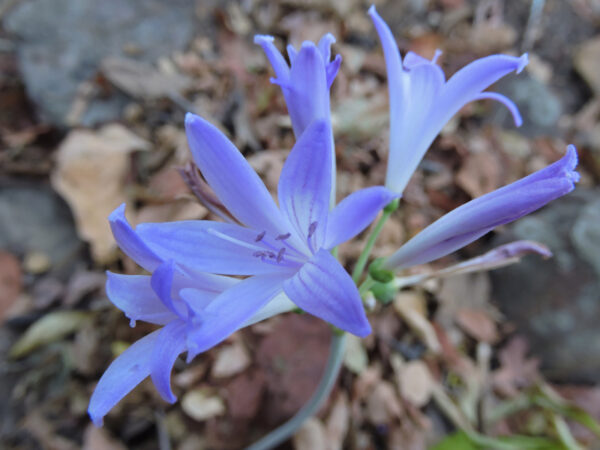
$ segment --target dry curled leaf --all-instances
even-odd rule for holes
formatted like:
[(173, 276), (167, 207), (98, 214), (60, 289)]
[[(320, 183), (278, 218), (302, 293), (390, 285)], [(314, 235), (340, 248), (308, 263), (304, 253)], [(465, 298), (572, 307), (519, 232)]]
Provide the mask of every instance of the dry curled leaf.
[(205, 389), (197, 389), (188, 392), (183, 396), (181, 405), (184, 412), (190, 417), (198, 421), (202, 421), (221, 415), (225, 413), (225, 402), (218, 396), (209, 394)]
[(149, 143), (139, 137), (121, 125), (111, 123), (97, 131), (85, 130), (72, 130), (61, 143), (57, 152), (57, 164), (51, 176), (52, 185), (69, 204), (74, 214), (80, 237), (90, 243), (93, 256), (98, 263), (108, 263), (114, 254), (115, 245), (107, 218), (114, 208), (125, 201), (125, 178), (130, 169), (129, 154), (134, 151), (150, 149)]

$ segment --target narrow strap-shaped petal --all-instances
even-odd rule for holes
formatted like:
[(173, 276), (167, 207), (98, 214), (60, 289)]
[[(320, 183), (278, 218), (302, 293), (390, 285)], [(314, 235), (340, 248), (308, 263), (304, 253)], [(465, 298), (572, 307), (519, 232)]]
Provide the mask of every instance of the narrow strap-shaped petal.
[(319, 250), (310, 261), (305, 264), (294, 276), (283, 284), (284, 291), (293, 302), (305, 311), (322, 319), (339, 328), (361, 337), (365, 337), (372, 331), (365, 313), (358, 290), (351, 278), (335, 258), (325, 250)]
[[(431, 143), (424, 133), (428, 127), (424, 125), (428, 123), (433, 110), (437, 108), (437, 98), (443, 89), (444, 79), (443, 73), (437, 65), (427, 61), (414, 66), (399, 80), (389, 82), (401, 84), (403, 102), (396, 105), (401, 109), (390, 114), (395, 118), (390, 125), (390, 151), (386, 179), (386, 187), (401, 194), (405, 187)], [(435, 138), (435, 134), (431, 139)]]
[(482, 91), (490, 86), (506, 75), (512, 72), (520, 73), (528, 62), (528, 57), (526, 53), (521, 56), (517, 57), (506, 55), (493, 55), (478, 59), (469, 64), (458, 71), (448, 80), (443, 93), (440, 97), (435, 122), (445, 123), (464, 105), (474, 100)]
[(329, 249), (349, 240), (366, 228), (375, 218), (379, 211), (399, 195), (381, 186), (376, 186), (363, 189), (353, 193), (344, 199), (331, 211), (328, 219), (326, 236), (324, 248)]
[(319, 50), (314, 43), (305, 41), (295, 58), (291, 68), (290, 75), (289, 87), (284, 89), (284, 93), (288, 110), (296, 138), (299, 139), (302, 134), (313, 121), (321, 119), (330, 119), (329, 93), (327, 82), (326, 64)]
[(337, 54), (333, 61), (326, 65), (326, 70), (327, 88), (330, 89), (342, 63), (342, 56)]
[(177, 318), (175, 314), (164, 305), (152, 288), (151, 283), (150, 276), (144, 275), (124, 275), (107, 272), (106, 293), (111, 302), (124, 313), (132, 322), (133, 326), (137, 320), (163, 325), (168, 323)]
[[(226, 291), (211, 302), (205, 310), (204, 315), (200, 316), (199, 321), (188, 334), (188, 362), (198, 354), (218, 344), (238, 329), (281, 291), (284, 278), (278, 275), (266, 275), (247, 278)], [(194, 301), (189, 297), (194, 295), (194, 291), (185, 289), (181, 291), (182, 297), (188, 301)]]
[(386, 266), (391, 269), (399, 269), (428, 262), (446, 255), (466, 245), (485, 234), (497, 226), (513, 221), (540, 208), (549, 202), (572, 191), (575, 183), (579, 180), (579, 174), (573, 170), (577, 162), (576, 152), (574, 146), (569, 146), (566, 155), (558, 161), (547, 167), (516, 182), (471, 201), (450, 212), (426, 228), (406, 243), (387, 260)]
[(490, 99), (497, 101), (501, 103), (508, 109), (512, 116), (516, 127), (520, 127), (523, 121), (517, 106), (514, 102), (504, 95), (493, 92), (483, 92), (475, 97), (474, 100)]
[[(281, 260), (261, 256), (262, 252), (273, 252), (277, 254), (283, 243), (276, 239), (278, 235), (262, 233), (233, 224), (209, 221), (182, 221), (178, 222), (140, 224), (136, 230), (156, 253), (166, 260), (174, 260), (185, 272), (189, 268), (196, 272), (207, 272), (232, 275), (251, 275), (277, 273), (299, 267), (294, 261), (294, 257), (303, 256), (288, 250)], [(194, 272), (189, 272), (192, 277)]]
[(282, 313), (294, 310), (296, 306), (283, 291), (277, 295), (242, 325), (242, 328), (256, 323)]
[(170, 323), (161, 330), (153, 349), (151, 360), (151, 378), (158, 392), (165, 401), (172, 403), (176, 402), (176, 397), (171, 390), (170, 379), (173, 366), (178, 356), (185, 350), (186, 344), (186, 322), (180, 320)]
[(151, 272), (162, 263), (161, 259), (152, 252), (149, 248), (130, 226), (125, 216), (125, 203), (123, 203), (112, 212), (109, 217), (110, 226), (114, 237), (121, 250), (143, 268)]
[(175, 272), (175, 267), (173, 261), (169, 260), (158, 267), (153, 273), (151, 277), (151, 284), (152, 288), (164, 305), (167, 308), (179, 317), (183, 318), (187, 316), (187, 311), (181, 307), (181, 303), (179, 309), (173, 300), (172, 295)]
[(317, 45), (320, 52), (323, 60), (325, 64), (329, 64), (331, 57), (331, 45), (335, 43), (336, 41), (335, 37), (331, 33), (327, 33), (322, 36)]
[(379, 15), (376, 10), (374, 4), (369, 8), (368, 13), (373, 22), (380, 39), (383, 48), (386, 66), (390, 103), (390, 127), (397, 126), (399, 118), (396, 113), (402, 109), (403, 95), (401, 81), (405, 74), (403, 71), (402, 62), (399, 50), (393, 35), (388, 26)]
[(282, 169), (278, 189), (279, 204), (282, 211), (290, 223), (295, 227), (297, 234), (307, 241), (312, 250), (320, 247), (324, 241), (327, 224), (332, 182), (332, 146), (331, 128), (328, 122), (321, 120), (310, 125), (295, 144)]
[[(277, 77), (282, 81), (288, 80), (289, 75), (289, 67), (280, 51), (275, 46), (273, 42), (274, 38), (268, 35), (255, 35), (254, 39), (254, 43), (260, 45), (265, 53)], [(290, 59), (293, 60), (293, 55), (290, 53)]]
[(194, 160), (208, 183), (225, 206), (239, 221), (252, 228), (274, 232), (284, 232), (281, 228), (280, 212), (264, 184), (236, 147), (223, 133), (210, 123), (195, 115), (188, 113), (185, 122), (188, 141)]
[(88, 413), (96, 426), (102, 426), (103, 418), (117, 403), (150, 374), (150, 366), (152, 351), (161, 330), (156, 330), (133, 344), (113, 361), (100, 379), (92, 395), (88, 409)]

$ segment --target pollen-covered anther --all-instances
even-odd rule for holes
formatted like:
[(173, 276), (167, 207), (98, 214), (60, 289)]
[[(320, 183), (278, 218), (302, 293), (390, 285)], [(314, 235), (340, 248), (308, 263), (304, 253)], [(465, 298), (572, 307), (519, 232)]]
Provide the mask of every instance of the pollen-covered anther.
[(256, 236), (255, 241), (256, 242), (257, 242), (261, 241), (264, 237), (266, 233), (266, 231), (264, 231), (262, 232)]
[(287, 239), (291, 236), (291, 232), (290, 234), (289, 232), (284, 234), (279, 235), (274, 239), (278, 240), (283, 240)]
[(316, 220), (309, 225), (308, 232), (308, 238), (310, 239), (315, 232), (317, 227), (318, 223)]
[(277, 254), (276, 260), (278, 264), (279, 263), (283, 260), (283, 258), (286, 248), (284, 247), (282, 247)]

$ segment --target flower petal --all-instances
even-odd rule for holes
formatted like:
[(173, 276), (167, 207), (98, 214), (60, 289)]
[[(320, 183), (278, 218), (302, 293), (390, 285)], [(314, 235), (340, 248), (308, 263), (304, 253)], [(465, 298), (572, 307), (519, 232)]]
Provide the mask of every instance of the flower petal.
[(180, 304), (178, 308), (172, 298), (173, 282), (175, 274), (175, 267), (173, 261), (167, 261), (159, 266), (153, 273), (151, 277), (151, 284), (152, 288), (164, 305), (168, 309), (181, 318), (186, 317), (187, 313), (181, 306), (184, 306)]
[(284, 233), (281, 220), (281, 215), (274, 201), (264, 184), (239, 151), (220, 130), (198, 116), (188, 113), (185, 122), (188, 141), (194, 160), (208, 183), (225, 206), (239, 221), (252, 228), (277, 233)]
[(280, 209), (295, 229), (297, 233), (315, 249), (320, 247), (324, 240), (326, 231), (332, 183), (332, 157), (333, 149), (331, 145), (332, 140), (330, 123), (321, 120), (312, 123), (297, 141), (283, 167), (279, 181), (278, 192)]
[(281, 242), (276, 241), (276, 235), (265, 235), (258, 241), (259, 232), (233, 224), (209, 221), (182, 221), (163, 223), (148, 223), (140, 224), (136, 230), (156, 253), (166, 260), (174, 260), (186, 272), (189, 268), (196, 272), (205, 272), (235, 275), (249, 275), (278, 273), (297, 266), (291, 263), (287, 257), (279, 262), (257, 257), (257, 253), (271, 248), (277, 253), (277, 246), (281, 247)]
[(391, 269), (399, 269), (428, 262), (446, 255), (466, 245), (500, 225), (508, 223), (536, 210), (553, 200), (572, 191), (575, 183), (579, 180), (579, 174), (573, 170), (578, 162), (575, 147), (569, 146), (565, 156), (551, 165), (520, 180), (469, 202), (450, 212), (426, 228), (406, 243), (387, 260), (386, 266)]
[(132, 326), (138, 319), (150, 323), (165, 325), (178, 317), (165, 306), (152, 289), (150, 281), (150, 276), (144, 275), (124, 275), (108, 272), (107, 273), (106, 293), (111, 302), (124, 313), (132, 322)]
[(105, 415), (124, 397), (137, 385), (150, 374), (150, 366), (152, 351), (161, 330), (157, 330), (137, 341), (115, 359), (101, 377), (92, 395), (88, 409), (88, 413), (96, 426), (101, 426)]
[[(276, 75), (283, 82), (289, 78), (289, 73), (290, 69), (283, 56), (273, 43), (274, 39), (273, 36), (265, 35), (255, 35), (254, 39), (254, 43), (260, 45), (265, 53)], [(291, 60), (293, 61), (293, 55), (289, 54)]]
[(109, 217), (109, 221), (112, 232), (121, 250), (143, 268), (151, 272), (162, 262), (160, 258), (152, 252), (149, 248), (131, 227), (128, 222), (125, 216), (125, 203), (123, 203), (112, 212)]
[(284, 291), (292, 301), (302, 309), (330, 323), (335, 326), (363, 338), (372, 331), (367, 319), (358, 290), (351, 278), (339, 263), (329, 252), (321, 249), (294, 276), (283, 284)]
[[(240, 282), (213, 300), (206, 308), (203, 315), (198, 317), (198, 322), (188, 334), (188, 362), (198, 354), (216, 345), (238, 329), (280, 292), (284, 278), (278, 275), (253, 276)], [(182, 289), (181, 296), (187, 301), (193, 301), (194, 289)]]
[(328, 220), (324, 248), (330, 249), (352, 238), (365, 229), (375, 218), (379, 211), (399, 195), (381, 186), (377, 186), (363, 189), (353, 193), (341, 201), (330, 213)]
[(313, 121), (321, 119), (329, 120), (330, 114), (329, 92), (326, 68), (326, 64), (320, 51), (313, 42), (304, 41), (300, 50), (294, 58), (290, 73), (289, 87), (282, 85), (287, 106), (297, 140)]
[(294, 310), (296, 306), (283, 291), (281, 292), (243, 324), (242, 328), (256, 323), (282, 313)]
[(176, 402), (176, 397), (171, 390), (170, 379), (173, 366), (178, 356), (185, 350), (186, 344), (186, 322), (179, 320), (170, 323), (161, 330), (152, 352), (151, 363), (151, 378), (158, 392), (165, 401), (172, 403)]

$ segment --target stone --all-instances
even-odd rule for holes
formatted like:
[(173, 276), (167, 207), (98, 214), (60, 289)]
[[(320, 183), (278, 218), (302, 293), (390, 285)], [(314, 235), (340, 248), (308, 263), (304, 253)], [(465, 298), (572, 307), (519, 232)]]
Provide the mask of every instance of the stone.
[(508, 231), (492, 241), (494, 246), (517, 239), (530, 239), (546, 244), (554, 254), (553, 258), (543, 260), (535, 256), (524, 258), (521, 263), (491, 272), (492, 288), (492, 297), (508, 320), (515, 323), (517, 332), (526, 336), (531, 345), (531, 354), (541, 358), (541, 371), (553, 381), (596, 383), (600, 367), (600, 329), (597, 324), (600, 313), (600, 234), (598, 225), (600, 218), (600, 190), (587, 190), (578, 187), (574, 192), (554, 202), (549, 206), (514, 223)]
[[(66, 125), (75, 98), (82, 82), (92, 80), (97, 73), (102, 60), (109, 56), (123, 56), (150, 63), (175, 51), (184, 49), (193, 36), (196, 21), (194, 12), (195, 2), (188, 0), (174, 0), (167, 2), (156, 0), (106, 0), (101, 2), (93, 0), (79, 0), (75, 2), (68, 0), (24, 0), (8, 13), (3, 21), (4, 28), (18, 38), (16, 44), (19, 63), (28, 94), (41, 110), (43, 118), (57, 125)], [(92, 100), (80, 118), (80, 124), (87, 126), (117, 118), (127, 102), (125, 95), (117, 93)]]
[[(515, 102), (523, 118), (523, 123), (518, 132), (529, 137), (555, 135), (557, 131), (556, 125), (563, 112), (563, 106), (558, 95), (554, 93), (551, 87), (535, 79), (524, 72), (518, 75), (511, 75), (498, 82), (493, 90), (505, 95)], [(493, 112), (490, 117), (494, 123), (501, 123), (505, 129), (514, 129), (514, 124), (511, 114), (504, 106), (496, 102), (493, 108)]]
[(83, 252), (84, 246), (77, 236), (72, 214), (64, 201), (45, 184), (27, 183), (8, 183), (0, 183), (0, 247), (22, 257), (33, 254), (41, 254), (48, 258), (50, 273), (66, 281), (79, 261), (83, 260)]

